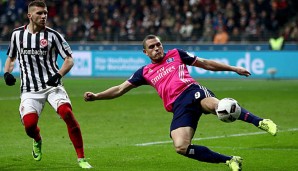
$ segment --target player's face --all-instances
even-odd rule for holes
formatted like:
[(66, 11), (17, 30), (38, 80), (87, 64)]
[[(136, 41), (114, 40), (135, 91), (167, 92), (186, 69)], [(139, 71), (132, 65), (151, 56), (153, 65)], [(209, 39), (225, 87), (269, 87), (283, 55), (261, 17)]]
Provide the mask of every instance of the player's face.
[(45, 8), (41, 7), (38, 7), (34, 6), (29, 9), (28, 17), (31, 23), (36, 26), (40, 28), (41, 28), (45, 27), (47, 19), (47, 16), (48, 12), (46, 6)]
[(150, 58), (153, 63), (157, 63), (161, 62), (164, 56), (164, 50), (162, 44), (158, 38), (153, 38), (155, 39), (148, 39), (146, 42), (146, 49), (143, 50), (144, 53)]

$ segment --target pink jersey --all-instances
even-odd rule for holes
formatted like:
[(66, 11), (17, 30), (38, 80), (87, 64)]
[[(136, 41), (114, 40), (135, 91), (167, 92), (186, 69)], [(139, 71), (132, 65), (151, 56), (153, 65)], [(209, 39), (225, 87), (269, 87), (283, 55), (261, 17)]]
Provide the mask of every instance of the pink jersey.
[[(138, 86), (140, 85), (149, 84), (154, 87), (163, 101), (165, 109), (170, 112), (172, 111), (172, 104), (181, 93), (187, 88), (191, 85), (196, 82), (190, 75), (187, 68), (186, 64), (191, 65), (195, 62), (196, 57), (184, 51), (176, 49), (168, 51), (165, 56), (162, 62), (149, 64), (143, 67), (134, 74), (128, 81), (134, 85)], [(142, 73), (139, 72), (142, 71)]]

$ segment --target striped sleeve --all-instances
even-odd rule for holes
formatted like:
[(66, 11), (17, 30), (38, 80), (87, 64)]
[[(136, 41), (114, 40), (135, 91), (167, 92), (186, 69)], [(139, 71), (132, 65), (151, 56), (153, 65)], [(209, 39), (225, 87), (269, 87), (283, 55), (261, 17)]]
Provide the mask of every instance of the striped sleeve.
[(48, 29), (53, 35), (54, 36), (53, 38), (54, 42), (52, 43), (54, 43), (56, 47), (58, 52), (62, 58), (66, 58), (67, 56), (71, 56), (72, 52), (70, 47), (66, 40), (65, 40), (61, 34), (56, 31), (49, 29)]
[(7, 52), (7, 55), (12, 58), (12, 57), (16, 57), (17, 53), (16, 40), (16, 32), (13, 32), (11, 38), (10, 44)]

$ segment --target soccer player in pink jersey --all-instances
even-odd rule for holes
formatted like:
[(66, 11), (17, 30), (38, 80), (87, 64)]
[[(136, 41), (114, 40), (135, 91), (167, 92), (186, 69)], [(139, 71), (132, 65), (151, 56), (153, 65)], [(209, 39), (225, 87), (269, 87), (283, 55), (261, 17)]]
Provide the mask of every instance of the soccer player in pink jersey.
[[(241, 67), (236, 67), (197, 57), (182, 50), (178, 49), (173, 49), (165, 53), (160, 39), (154, 35), (147, 35), (143, 41), (143, 52), (150, 58), (152, 63), (142, 67), (135, 72), (130, 78), (119, 85), (111, 87), (99, 93), (85, 92), (84, 97), (85, 101), (103, 100), (116, 98), (126, 93), (132, 89), (142, 85), (150, 85), (155, 88), (159, 95), (162, 99), (166, 110), (173, 113), (173, 117), (170, 129), (170, 134), (177, 153), (199, 161), (213, 163), (225, 163), (233, 170), (241, 170), (242, 158), (238, 156), (230, 156), (217, 153), (204, 146), (190, 144), (195, 133), (199, 119), (203, 113), (207, 114), (211, 113), (216, 115), (216, 109), (220, 100), (215, 97), (214, 93), (194, 80), (189, 73), (186, 65), (190, 65), (213, 71), (231, 71), (243, 76), (250, 76), (250, 72)], [(266, 131), (275, 136), (277, 132), (277, 125), (269, 119), (263, 119), (253, 114), (241, 107), (241, 112), (238, 119), (252, 124), (261, 129)]]

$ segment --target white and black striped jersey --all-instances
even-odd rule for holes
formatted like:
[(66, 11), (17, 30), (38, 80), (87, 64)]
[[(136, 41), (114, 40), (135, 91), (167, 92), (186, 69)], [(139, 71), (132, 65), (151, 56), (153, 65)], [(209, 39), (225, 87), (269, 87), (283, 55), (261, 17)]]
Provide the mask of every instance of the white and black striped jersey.
[(58, 72), (58, 68), (57, 59), (59, 53), (63, 59), (71, 55), (72, 52), (70, 47), (64, 38), (56, 31), (48, 27), (39, 32), (35, 34), (30, 33), (26, 25), (14, 30), (11, 37), (11, 41), (7, 53), (8, 57), (16, 57), (19, 61), (20, 70), (21, 88), (21, 92), (35, 92), (46, 88), (46, 83), (48, 80), (48, 78)]

